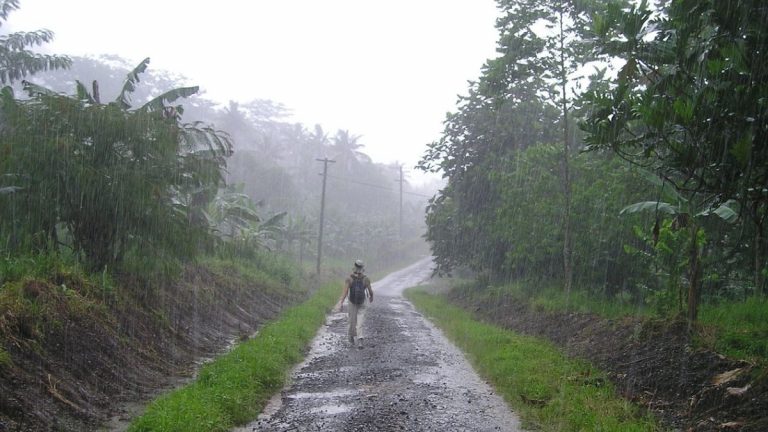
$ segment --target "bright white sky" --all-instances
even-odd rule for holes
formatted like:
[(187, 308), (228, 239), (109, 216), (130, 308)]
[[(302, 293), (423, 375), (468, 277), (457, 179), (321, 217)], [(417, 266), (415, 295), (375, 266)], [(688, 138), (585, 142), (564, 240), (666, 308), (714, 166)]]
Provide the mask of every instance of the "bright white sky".
[[(497, 14), (494, 0), (219, 0), (214, 2), (191, 0), (22, 0), (20, 9), (9, 16), (8, 24), (15, 31), (45, 28), (55, 31), (55, 39), (44, 51), (73, 55), (116, 54), (135, 62), (151, 56), (150, 69), (164, 69), (186, 75), (193, 84), (200, 85), (208, 98), (222, 102), (233, 100), (244, 102), (257, 98), (279, 101), (293, 111), (295, 120), (310, 126), (318, 123), (331, 133), (340, 128), (360, 136), (366, 152), (378, 162), (403, 162), (411, 168), (423, 154), (426, 144), (439, 137), (446, 112), (454, 110), (457, 94), (466, 94), (468, 80), (476, 79), (485, 60), (494, 56), (497, 34), (494, 25)], [(411, 169), (411, 177), (418, 182), (419, 174)]]

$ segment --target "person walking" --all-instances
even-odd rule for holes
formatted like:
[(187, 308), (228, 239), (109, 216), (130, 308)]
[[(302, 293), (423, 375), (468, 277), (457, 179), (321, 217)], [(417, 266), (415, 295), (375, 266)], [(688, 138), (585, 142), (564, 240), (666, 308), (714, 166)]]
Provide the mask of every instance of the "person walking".
[[(358, 323), (362, 321), (362, 311), (367, 296), (369, 302), (373, 302), (373, 292), (369, 278), (364, 273), (364, 263), (360, 260), (355, 260), (352, 274), (345, 279), (343, 293), (339, 302), (339, 310), (341, 310), (345, 299), (349, 298), (348, 316), (349, 326), (348, 334), (350, 343), (354, 345), (356, 339), (362, 339), (361, 332), (358, 332)], [(358, 320), (358, 314), (360, 314), (360, 320)]]

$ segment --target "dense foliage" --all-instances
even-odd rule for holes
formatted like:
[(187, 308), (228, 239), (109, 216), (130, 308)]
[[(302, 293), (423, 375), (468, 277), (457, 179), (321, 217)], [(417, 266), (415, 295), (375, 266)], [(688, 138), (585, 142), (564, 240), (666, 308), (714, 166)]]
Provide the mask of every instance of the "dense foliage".
[[(689, 320), (695, 320), (700, 298), (741, 298), (764, 291), (766, 267), (765, 226), (768, 184), (766, 173), (766, 52), (768, 40), (763, 29), (768, 10), (762, 1), (670, 1), (653, 10), (644, 2), (500, 0), (498, 56), (488, 61), (455, 112), (448, 115), (442, 137), (430, 145), (419, 166), (424, 170), (442, 171), (449, 183), (430, 202), (427, 218), (428, 234), (441, 273), (467, 266), (492, 281), (526, 278), (560, 280), (568, 292), (572, 277), (579, 289), (642, 302), (672, 314), (687, 307)], [(596, 70), (591, 77), (582, 76), (587, 63)]]
[[(36, 75), (34, 84), (24, 81), (4, 90), (0, 170), (0, 250), (9, 255), (70, 251), (93, 270), (119, 266), (129, 258), (126, 269), (137, 270), (160, 263), (193, 257), (203, 251), (250, 256), (257, 250), (268, 250), (288, 255), (300, 262), (316, 259), (322, 164), (315, 159), (327, 156), (336, 161), (329, 169), (325, 229), (325, 254), (332, 259), (362, 259), (385, 268), (403, 259), (403, 250), (415, 251), (412, 241), (421, 233), (425, 196), (404, 183), (402, 227), (399, 223), (398, 166), (374, 163), (363, 151), (362, 138), (342, 129), (331, 137), (318, 125), (311, 130), (300, 124), (283, 121), (290, 113), (284, 106), (265, 99), (241, 103), (232, 101), (223, 108), (208, 100), (193, 96), (198, 88), (187, 86), (185, 77), (162, 71), (146, 74), (147, 60), (132, 70), (122, 58), (113, 55), (96, 58), (75, 57), (69, 69)], [(172, 103), (179, 97), (187, 98), (183, 107)], [(223, 130), (197, 121), (201, 118)], [(75, 95), (64, 96), (74, 88)]]
[(208, 234), (208, 225), (200, 206), (212, 198), (223, 181), (221, 170), (232, 147), (225, 135), (200, 124), (181, 124), (179, 114), (181, 107), (169, 105), (176, 100), (195, 93), (197, 88), (181, 88), (166, 92), (137, 109), (130, 109), (130, 95), (148, 64), (148, 58), (129, 74), (117, 100), (101, 105), (96, 83), (92, 94), (78, 82), (76, 95), (65, 96), (30, 83), (24, 83), (30, 99), (17, 101), (9, 87), (2, 94), (2, 107), (5, 117), (0, 148), (5, 157), (0, 162), (0, 170), (9, 184), (4, 186), (1, 231), (5, 250), (56, 250), (62, 245), (69, 247), (94, 270), (121, 263), (126, 253), (157, 256), (166, 253), (181, 257), (193, 255)]

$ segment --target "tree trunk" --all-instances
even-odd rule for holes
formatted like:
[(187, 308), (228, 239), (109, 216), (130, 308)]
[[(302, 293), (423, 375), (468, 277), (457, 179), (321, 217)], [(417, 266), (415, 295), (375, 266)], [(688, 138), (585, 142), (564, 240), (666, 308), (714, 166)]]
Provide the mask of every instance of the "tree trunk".
[(568, 296), (572, 288), (573, 273), (572, 252), (571, 209), (571, 187), (569, 167), (569, 133), (567, 89), (567, 74), (565, 62), (564, 31), (563, 25), (564, 13), (564, 6), (561, 1), (559, 13), (560, 47), (560, 60), (562, 103), (563, 129), (563, 179), (564, 201), (563, 231), (564, 233), (563, 251), (564, 267), (564, 290)]
[(763, 272), (765, 265), (765, 260), (764, 235), (763, 233), (764, 227), (762, 223), (756, 225), (756, 233), (754, 241), (754, 272), (755, 294), (758, 296), (765, 296), (765, 291), (764, 287), (765, 279)]
[(687, 318), (689, 331), (693, 324), (697, 318), (700, 293), (701, 271), (698, 238), (699, 227), (692, 222), (689, 257), (689, 266), (690, 272), (689, 276), (690, 282), (688, 296), (688, 311)]

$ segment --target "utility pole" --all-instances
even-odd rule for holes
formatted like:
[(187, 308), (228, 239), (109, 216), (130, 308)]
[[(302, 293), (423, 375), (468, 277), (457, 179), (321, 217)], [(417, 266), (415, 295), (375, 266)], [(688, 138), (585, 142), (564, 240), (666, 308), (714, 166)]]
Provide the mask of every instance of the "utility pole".
[(401, 241), (403, 237), (403, 185), (404, 181), (403, 174), (403, 164), (398, 164), (399, 172), (399, 179), (394, 180), (399, 183), (399, 237)]
[(326, 186), (328, 163), (335, 163), (335, 160), (329, 160), (326, 156), (325, 158), (316, 160), (324, 163), (324, 167), (322, 175), (323, 177), (322, 185), (321, 204), (319, 227), (318, 245), (317, 258), (316, 273), (319, 274), (320, 273), (322, 250), (323, 238), (324, 216)]
[(399, 236), (402, 241), (403, 235), (403, 185), (404, 181), (403, 176), (403, 167), (401, 164), (399, 167)]

